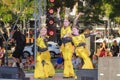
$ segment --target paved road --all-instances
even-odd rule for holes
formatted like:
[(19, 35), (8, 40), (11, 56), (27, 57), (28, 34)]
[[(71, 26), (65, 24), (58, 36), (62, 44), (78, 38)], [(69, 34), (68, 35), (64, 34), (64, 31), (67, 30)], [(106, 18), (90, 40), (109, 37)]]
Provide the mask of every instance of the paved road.
[(33, 77), (33, 73), (26, 73), (26, 77), (29, 77), (30, 79), (31, 80), (75, 80), (73, 78), (63, 79), (63, 74), (61, 73), (56, 73), (54, 77), (53, 78), (41, 79), (34, 79)]

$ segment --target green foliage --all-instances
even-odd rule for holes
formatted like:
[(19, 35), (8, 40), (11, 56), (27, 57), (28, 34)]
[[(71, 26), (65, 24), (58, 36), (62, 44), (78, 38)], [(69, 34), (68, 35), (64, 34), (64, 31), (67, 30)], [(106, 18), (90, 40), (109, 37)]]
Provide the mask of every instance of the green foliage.
[[(85, 14), (85, 16), (81, 18), (83, 21), (90, 22), (88, 21), (95, 22), (101, 22), (99, 18), (100, 14), (102, 16), (106, 16), (110, 18), (110, 19), (115, 21), (119, 23), (120, 23), (120, 0), (87, 0), (85, 1), (89, 3), (86, 7), (81, 6), (81, 8), (82, 10), (79, 9), (79, 11), (80, 11), (84, 10)], [(0, 19), (1, 17), (4, 22), (13, 22), (17, 19), (18, 15), (20, 12), (22, 8), (24, 8), (24, 10), (22, 11), (22, 15), (20, 16), (20, 20), (30, 20), (28, 19), (33, 18), (34, 8), (35, 10), (34, 0), (0, 0)], [(58, 9), (57, 8), (61, 7), (61, 15), (63, 18), (64, 14), (64, 7), (68, 7), (72, 9), (76, 1), (79, 1), (77, 0), (55, 0), (54, 7), (54, 8)], [(53, 6), (53, 4), (50, 4), (48, 3), (49, 6)], [(27, 5), (26, 6), (25, 5), (27, 2)], [(43, 3), (42, 5), (44, 5)], [(22, 7), (24, 6), (25, 6), (25, 7)], [(8, 2), (5, 2), (6, 1)]]
[[(80, 11), (84, 11), (85, 14), (83, 18), (82, 17), (82, 21), (86, 23), (87, 22), (92, 23), (90, 22), (96, 23), (100, 23), (98, 22), (102, 23), (101, 22), (103, 23), (102, 18), (104, 16), (108, 17), (113, 21), (119, 22), (120, 24), (119, 16), (120, 18), (120, 9), (119, 11), (120, 7), (120, 0), (89, 0), (91, 1), (87, 0), (86, 0), (88, 3), (88, 5), (84, 7), (85, 6), (79, 6), (80, 8), (79, 12)], [(101, 15), (101, 19), (100, 17)]]
[[(83, 4), (82, 2), (79, 2), (79, 7), (78, 5), (79, 9), (78, 11), (80, 12), (84, 12), (85, 15), (84, 16), (80, 18), (80, 21), (84, 22), (85, 25), (89, 25), (90, 23), (90, 25), (95, 23), (100, 24), (98, 23), (102, 23), (102, 22), (99, 16), (101, 15), (102, 16), (103, 15), (103, 11), (101, 9), (102, 1), (100, 0), (86, 0), (86, 6), (82, 6)], [(80, 6), (80, 5), (81, 5), (81, 6)]]
[[(28, 19), (33, 17), (34, 7), (34, 0), (30, 0), (30, 3), (29, 1), (28, 3), (29, 0), (9, 0), (8, 2), (4, 3), (6, 2), (4, 2), (1, 0), (0, 1), (0, 8), (1, 12), (0, 10), (0, 15), (4, 23), (5, 22), (14, 22), (17, 18), (20, 13), (21, 10), (22, 14), (20, 15), (20, 19), (18, 20), (26, 20), (24, 19), (28, 20)], [(12, 4), (9, 5), (5, 3), (7, 3), (9, 2), (10, 3)]]
[(119, 23), (120, 23), (120, 17), (115, 17), (114, 20)]
[(106, 17), (107, 16), (112, 20), (116, 21), (116, 22), (120, 23), (120, 19), (119, 21), (120, 15), (120, 9), (119, 11), (120, 7), (120, 0), (102, 0), (103, 5), (101, 6), (104, 7), (104, 12), (106, 13)]
[(106, 3), (105, 2), (101, 8), (104, 12), (105, 14), (105, 16), (109, 17), (113, 10), (113, 6), (110, 4)]
[(3, 22), (10, 22), (12, 19), (12, 15), (10, 14), (5, 14), (3, 18), (2, 17)]

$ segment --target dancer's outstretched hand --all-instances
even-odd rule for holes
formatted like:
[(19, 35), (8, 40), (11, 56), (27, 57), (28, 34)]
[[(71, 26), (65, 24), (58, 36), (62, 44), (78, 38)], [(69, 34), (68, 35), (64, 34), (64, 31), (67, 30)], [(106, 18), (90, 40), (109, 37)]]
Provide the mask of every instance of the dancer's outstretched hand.
[(57, 17), (60, 18), (60, 9), (62, 8), (57, 8)]
[(59, 8), (61, 7), (57, 8), (57, 13), (60, 13), (61, 8)]

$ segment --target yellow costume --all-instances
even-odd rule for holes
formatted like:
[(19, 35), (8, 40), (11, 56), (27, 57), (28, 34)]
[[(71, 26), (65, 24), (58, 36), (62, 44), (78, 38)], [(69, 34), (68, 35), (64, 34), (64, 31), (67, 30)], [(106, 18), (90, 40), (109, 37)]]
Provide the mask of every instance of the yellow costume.
[(50, 60), (51, 56), (50, 58), (50, 54), (48, 50), (47, 49), (47, 45), (45, 45), (45, 43), (44, 39), (43, 39), (39, 37), (37, 39), (37, 43), (36, 43), (38, 47), (39, 47), (45, 51), (38, 51), (37, 54), (36, 59), (36, 63), (34, 75), (34, 78), (47, 78), (51, 76), (54, 76), (55, 75), (55, 71), (53, 66)]
[[(69, 26), (65, 28), (63, 27), (62, 26), (61, 33), (62, 44), (60, 49), (62, 53), (64, 61), (64, 74), (63, 72), (65, 78), (66, 77), (70, 77), (73, 76), (71, 77), (75, 76), (72, 63), (72, 57), (74, 50), (73, 46), (71, 42), (72, 40), (71, 35), (70, 37), (72, 30), (71, 32), (71, 27)], [(65, 38), (66, 39), (67, 38), (71, 39), (71, 40), (66, 42)], [(64, 36), (67, 34), (67, 37)], [(64, 38), (64, 39), (63, 40), (63, 38)]]
[(85, 48), (86, 40), (85, 35), (83, 34), (81, 34), (77, 36), (73, 36), (72, 39), (73, 42), (76, 48), (75, 51), (77, 56), (81, 57), (83, 60), (84, 62), (84, 66), (83, 64), (82, 69), (93, 69), (93, 66), (91, 61), (89, 57), (89, 53), (87, 48)]

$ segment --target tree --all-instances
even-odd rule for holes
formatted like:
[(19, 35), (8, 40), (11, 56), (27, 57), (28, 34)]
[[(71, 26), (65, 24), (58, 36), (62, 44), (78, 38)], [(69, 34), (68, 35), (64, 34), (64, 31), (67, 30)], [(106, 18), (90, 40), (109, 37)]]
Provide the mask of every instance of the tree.
[(101, 9), (102, 1), (100, 0), (82, 0), (84, 1), (81, 0), (81, 3), (79, 0), (79, 10), (77, 11), (81, 12), (85, 12), (83, 13), (86, 14), (79, 19), (80, 21), (81, 23), (81, 21), (84, 22), (85, 26), (87, 24), (88, 25), (99, 24), (103, 23), (103, 22), (100, 17), (101, 16), (103, 15), (103, 11)]
[[(33, 17), (32, 14), (33, 16), (34, 8), (34, 0), (30, 0), (30, 3), (29, 1), (28, 3), (29, 0), (0, 0), (0, 4), (1, 8), (0, 6), (1, 13), (0, 11), (0, 16), (3, 16), (1, 17), (4, 23), (5, 22), (6, 23), (11, 22), (15, 22), (15, 21), (17, 18), (20, 12), (20, 10), (22, 14), (20, 17), (20, 19), (21, 21), (25, 19), (27, 19), (28, 21), (28, 19)], [(22, 10), (23, 8), (23, 11), (21, 11)]]
[(105, 7), (104, 8), (105, 12), (107, 12), (107, 16), (112, 20), (116, 22), (120, 23), (120, 13), (119, 8), (120, 4), (120, 0), (102, 0), (103, 5), (101, 5)]

